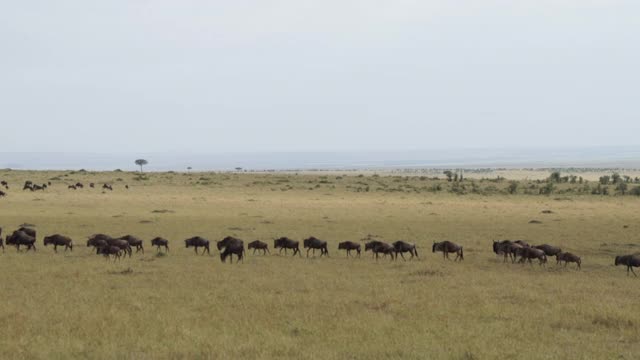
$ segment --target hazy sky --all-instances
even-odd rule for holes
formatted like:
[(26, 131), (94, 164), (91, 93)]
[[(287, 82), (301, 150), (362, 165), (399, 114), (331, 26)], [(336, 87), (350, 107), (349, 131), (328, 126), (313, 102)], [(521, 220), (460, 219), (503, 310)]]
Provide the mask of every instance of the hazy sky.
[(588, 0), (477, 1), (374, 0), (193, 1), (181, 0), (37, 1), (3, 1), (0, 18), (0, 131), (3, 151), (178, 152), (375, 150), (484, 147), (563, 146), (637, 144), (640, 130), (640, 1)]

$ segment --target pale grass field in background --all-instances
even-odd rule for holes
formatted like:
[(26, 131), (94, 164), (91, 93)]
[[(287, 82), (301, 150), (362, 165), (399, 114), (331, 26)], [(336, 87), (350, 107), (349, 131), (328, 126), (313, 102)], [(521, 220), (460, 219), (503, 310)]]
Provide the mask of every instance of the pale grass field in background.
[[(368, 177), (277, 174), (148, 174), (149, 180), (133, 181), (135, 174), (111, 172), (85, 173), (2, 171), (0, 177), (12, 184), (7, 197), (0, 199), (0, 223), (5, 233), (26, 222), (37, 226), (38, 252), (17, 253), (14, 247), (0, 255), (0, 334), (0, 358), (35, 359), (105, 358), (152, 359), (186, 358), (389, 359), (486, 359), (501, 358), (634, 359), (640, 354), (640, 278), (627, 277), (624, 268), (612, 266), (615, 255), (636, 252), (638, 244), (640, 200), (635, 197), (494, 195), (490, 196), (395, 192), (353, 192), (347, 185), (372, 180)], [(230, 234), (248, 241), (261, 238), (272, 246), (274, 236), (288, 236), (298, 240), (313, 235), (330, 242), (330, 258), (291, 258), (273, 251), (271, 256), (248, 255), (243, 264), (222, 264), (213, 245), (211, 256), (201, 256), (184, 247), (183, 239), (197, 235), (216, 241)], [(520, 239), (536, 243), (551, 243), (582, 256), (583, 269), (557, 267), (552, 257), (547, 267), (503, 263), (491, 250), (492, 239)], [(359, 259), (348, 259), (336, 250), (338, 241), (359, 241), (369, 234), (390, 242), (400, 239), (418, 243), (420, 260), (408, 261), (373, 260), (368, 252)], [(100, 232), (116, 235), (132, 234), (144, 238), (146, 252), (118, 262), (107, 261), (84, 246), (88, 235)], [(431, 242), (447, 239), (464, 245), (465, 261), (458, 264), (431, 253)], [(59, 232), (75, 239), (74, 252), (57, 254), (42, 245), (42, 236)], [(113, 193), (98, 189), (68, 190), (65, 184), (77, 181), (115, 184)], [(22, 192), (21, 185), (27, 178), (40, 183), (59, 176), (47, 192)], [(156, 256), (148, 241), (158, 235), (171, 240), (169, 256)], [(375, 181), (392, 183), (394, 178), (382, 176)], [(542, 224), (528, 224), (534, 218)]]

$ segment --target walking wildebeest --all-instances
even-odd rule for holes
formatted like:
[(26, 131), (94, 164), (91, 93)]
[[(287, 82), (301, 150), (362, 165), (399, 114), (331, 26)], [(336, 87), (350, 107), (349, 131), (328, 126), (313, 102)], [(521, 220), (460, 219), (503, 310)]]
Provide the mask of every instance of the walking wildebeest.
[(103, 184), (103, 188), (102, 186), (103, 189), (109, 189), (107, 190), (113, 191), (113, 190), (112, 186), (107, 184)]
[(165, 249), (168, 253), (169, 249), (169, 247), (168, 245), (169, 241), (166, 239), (159, 237), (157, 237), (151, 240), (151, 245), (157, 247), (157, 251), (159, 252), (161, 247), (165, 247)]
[(503, 254), (504, 256), (503, 262), (507, 262), (507, 258), (511, 259), (513, 264), (515, 262), (516, 258), (515, 254), (517, 250), (524, 247), (524, 246), (519, 243), (509, 240), (504, 240), (499, 242), (494, 240), (493, 245), (493, 251), (498, 255)]
[(404, 257), (403, 253), (408, 252), (409, 252), (411, 256), (410, 261), (414, 256), (418, 257), (417, 249), (415, 244), (406, 242), (404, 241), (399, 240), (397, 241), (392, 243), (392, 245), (395, 251), (395, 258), (397, 261), (398, 255), (398, 254), (402, 257), (405, 262), (406, 260)]
[(23, 191), (29, 189), (27, 190), (34, 191), (34, 187), (33, 189), (32, 185), (29, 185), (25, 184), (23, 188)]
[(77, 189), (75, 185), (70, 185), (69, 184), (68, 189), (76, 190)]
[(268, 248), (268, 244), (263, 242), (259, 240), (256, 240), (251, 242), (248, 245), (248, 249), (253, 249), (253, 254), (255, 254), (257, 249), (258, 250), (262, 250), (264, 256), (267, 253), (271, 254)]
[(577, 268), (581, 270), (581, 258), (578, 256), (568, 252), (561, 252), (556, 255), (557, 265), (559, 264), (563, 261), (565, 262), (565, 266), (566, 268), (568, 262), (573, 262), (577, 264)]
[(54, 246), (54, 252), (57, 252), (57, 246), (64, 246), (65, 248), (65, 252), (66, 252), (68, 248), (69, 250), (73, 251), (73, 246), (72, 241), (73, 240), (68, 237), (58, 234), (54, 234), (56, 235), (52, 235), (44, 237), (44, 246), (47, 246), (49, 244), (53, 244)]
[(449, 241), (445, 241), (441, 242), (434, 242), (432, 248), (432, 252), (441, 251), (443, 254), (443, 258), (449, 259), (449, 253), (456, 253), (456, 257), (454, 261), (460, 260), (460, 261), (464, 260), (463, 247), (459, 245)]
[(128, 254), (131, 258), (132, 254), (132, 249), (127, 240), (119, 239), (112, 238), (111, 236), (103, 234), (94, 234), (88, 239), (87, 244), (88, 248), (90, 246), (96, 247), (98, 253), (98, 245), (102, 246), (102, 241), (106, 242), (110, 246), (115, 246), (123, 250), (125, 255)]
[(2, 191), (0, 191), (0, 197), (2, 197), (6, 196), (6, 193)]
[(126, 187), (124, 188), (129, 189), (129, 186), (127, 185), (124, 186)]
[(280, 237), (282, 238), (275, 239), (274, 242), (274, 249), (276, 249), (280, 248), (280, 254), (284, 248), (285, 252), (285, 256), (287, 253), (287, 249), (293, 249), (293, 256), (295, 256), (296, 252), (301, 258), (301, 256), (299, 248), (299, 242), (288, 238), (286, 237)]
[(97, 248), (97, 254), (103, 254), (108, 261), (109, 255), (114, 255), (114, 262), (116, 259), (121, 260), (122, 253), (122, 249), (116, 246), (112, 246), (106, 245), (108, 246), (104, 246)]
[(7, 181), (3, 180), (1, 182), (0, 180), (0, 185), (7, 187), (8, 185)]
[(83, 184), (79, 182), (78, 182), (75, 184), (76, 188), (83, 188)]
[(90, 189), (91, 188), (94, 188), (95, 186), (95, 185), (93, 182), (89, 184)]
[(377, 261), (379, 257), (379, 253), (383, 253), (385, 257), (390, 254), (391, 260), (394, 260), (394, 256), (395, 248), (391, 245), (377, 240), (373, 240), (365, 244), (365, 252), (371, 250)]
[(306, 256), (308, 257), (309, 255), (309, 251), (313, 249), (313, 253), (315, 257), (315, 251), (316, 249), (320, 249), (321, 253), (321, 257), (324, 255), (329, 256), (327, 245), (327, 242), (319, 239), (315, 237), (311, 236), (303, 241), (303, 248), (307, 248), (307, 252)]
[(36, 230), (23, 226), (22, 226), (16, 231), (21, 231), (32, 237), (37, 238), (36, 234)]
[(32, 186), (32, 190), (35, 191), (39, 190), (44, 191), (44, 187), (43, 187), (39, 185), (35, 184)]
[(1, 246), (3, 250), (3, 254), (5, 252), (4, 241), (3, 243), (2, 233), (2, 229), (0, 226), (0, 248)]
[(541, 245), (533, 246), (535, 248), (544, 251), (545, 255), (550, 256), (556, 256), (557, 254), (562, 252), (561, 248), (554, 246), (546, 244)]
[(627, 275), (629, 275), (629, 271), (631, 271), (637, 278), (637, 275), (633, 269), (633, 267), (640, 267), (640, 255), (636, 254), (631, 254), (633, 255), (616, 256), (615, 261), (615, 266), (622, 265), (626, 265), (627, 267)]
[(225, 262), (227, 257), (230, 257), (230, 264), (232, 264), (232, 257), (234, 253), (238, 258), (236, 263), (243, 261), (243, 256), (245, 251), (244, 246), (243, 240), (242, 240), (229, 236), (222, 240), (217, 242), (217, 247), (220, 252), (224, 247), (224, 251), (221, 252), (220, 257), (221, 261)]
[(203, 238), (198, 236), (197, 236), (185, 240), (185, 248), (194, 247), (195, 252), (197, 255), (197, 251), (199, 247), (204, 247), (203, 252), (202, 250), (202, 255), (204, 255), (205, 251), (210, 255), (209, 240)]
[(120, 239), (127, 241), (131, 247), (135, 247), (136, 249), (136, 253), (140, 251), (144, 254), (143, 241), (140, 239), (134, 236), (130, 235), (126, 235), (119, 238)]
[(516, 249), (515, 255), (521, 257), (519, 262), (524, 264), (527, 259), (531, 265), (532, 263), (531, 259), (538, 259), (540, 266), (547, 263), (547, 256), (543, 250), (532, 247), (524, 247)]
[(7, 235), (6, 240), (6, 245), (12, 245), (16, 246), (18, 252), (20, 249), (21, 245), (27, 246), (27, 252), (32, 248), (36, 252), (35, 242), (36, 240), (34, 236), (31, 236), (23, 231), (17, 230), (11, 235)]
[(357, 257), (360, 257), (361, 253), (361, 244), (350, 241), (346, 241), (344, 242), (340, 242), (338, 245), (338, 249), (341, 250), (346, 250), (347, 257), (351, 256), (350, 255), (351, 250), (355, 250), (357, 253)]

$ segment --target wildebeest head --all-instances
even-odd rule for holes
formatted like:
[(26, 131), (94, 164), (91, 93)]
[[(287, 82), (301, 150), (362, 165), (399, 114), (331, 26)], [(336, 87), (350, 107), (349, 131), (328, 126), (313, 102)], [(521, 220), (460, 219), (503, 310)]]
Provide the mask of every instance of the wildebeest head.
[[(437, 244), (438, 243), (434, 242), (432, 248), (432, 253), (435, 253), (436, 251)], [(495, 241), (494, 243), (494, 249), (495, 247)]]
[(45, 236), (43, 240), (44, 244), (44, 246), (46, 246), (51, 243), (53, 243), (53, 241), (50, 236)]
[(615, 266), (619, 266), (617, 265), (621, 264), (621, 258), (623, 257), (619, 256), (616, 256), (615, 261)]
[(345, 242), (340, 242), (338, 245), (338, 249), (346, 249), (347, 247), (347, 243)]

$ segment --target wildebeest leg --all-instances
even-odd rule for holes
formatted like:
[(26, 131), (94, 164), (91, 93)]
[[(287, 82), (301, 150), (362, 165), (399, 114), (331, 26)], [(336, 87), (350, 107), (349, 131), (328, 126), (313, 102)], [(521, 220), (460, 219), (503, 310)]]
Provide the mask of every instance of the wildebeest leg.
[(264, 251), (264, 253), (268, 253), (270, 256), (270, 252), (268, 248), (265, 248)]
[(360, 258), (361, 252), (361, 250), (359, 249), (355, 250), (357, 251), (357, 257)]
[(635, 276), (637, 277), (637, 275), (633, 269), (634, 268), (630, 265), (629, 264), (628, 268), (634, 275)]
[(197, 248), (199, 247), (195, 246), (194, 249), (194, 250), (197, 256), (198, 252), (197, 254)]
[(306, 254), (307, 259), (309, 256), (309, 251), (312, 249), (308, 248)]

